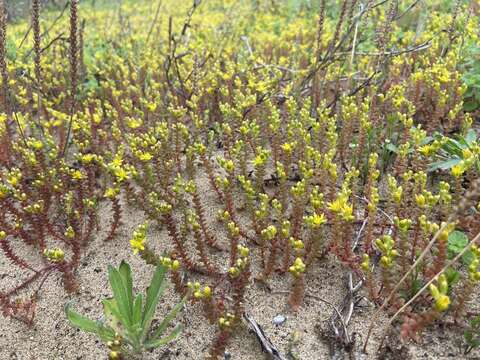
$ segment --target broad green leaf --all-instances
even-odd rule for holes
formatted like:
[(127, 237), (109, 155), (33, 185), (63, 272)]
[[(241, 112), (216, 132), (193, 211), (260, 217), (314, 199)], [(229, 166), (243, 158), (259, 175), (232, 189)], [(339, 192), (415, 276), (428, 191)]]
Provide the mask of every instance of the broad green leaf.
[(454, 166), (461, 162), (461, 158), (455, 158), (444, 161), (441, 161), (433, 163), (429, 165), (428, 171), (431, 172), (438, 170), (446, 170), (450, 169)]
[(113, 267), (109, 266), (109, 279), (116, 302), (118, 309), (122, 321), (127, 327), (131, 325), (131, 309), (128, 298), (127, 291), (125, 287), (123, 282), (122, 277), (119, 272)]
[(119, 268), (119, 274), (121, 275), (123, 282), (125, 288), (129, 306), (129, 308), (133, 310), (133, 283), (130, 266), (124, 261), (122, 261)]
[(177, 325), (170, 335), (167, 336), (167, 337), (155, 339), (156, 338), (152, 339), (146, 341), (145, 346), (149, 349), (154, 348), (165, 345), (174, 340), (179, 334), (182, 330), (183, 329), (182, 325)]
[(466, 101), (463, 107), (465, 111), (470, 112), (474, 111), (480, 107), (480, 103), (479, 103), (476, 101)]
[(118, 333), (123, 333), (125, 324), (122, 323), (122, 317), (118, 309), (117, 302), (113, 299), (102, 299), (102, 303), (104, 307), (104, 312), (106, 323)]
[(80, 329), (87, 332), (96, 333), (98, 332), (98, 326), (96, 322), (78, 313), (71, 309), (71, 303), (67, 303), (64, 308), (67, 318), (71, 324)]
[(459, 156), (457, 157), (462, 157), (464, 153), (461, 151), (467, 147), (467, 145), (461, 142), (451, 138), (449, 138), (442, 147), (442, 149), (446, 150), (449, 154)]
[(134, 302), (133, 311), (133, 319), (132, 323), (135, 325), (141, 325), (142, 317), (142, 308), (143, 298), (142, 294), (138, 294)]
[(161, 265), (158, 265), (154, 274), (151, 281), (150, 285), (147, 290), (147, 295), (144, 309), (142, 319), (143, 337), (145, 337), (149, 330), (155, 311), (156, 307), (161, 296), (166, 286), (164, 279), (167, 268)]
[(477, 139), (477, 135), (475, 130), (473, 129), (469, 129), (465, 137), (465, 141), (466, 141), (468, 145), (472, 145)]
[(448, 238), (448, 244), (449, 258), (452, 258), (463, 250), (464, 247), (468, 244), (468, 240), (467, 236), (463, 232), (455, 230), (456, 231), (451, 232)]
[(115, 330), (107, 326), (104, 326), (102, 323), (98, 322), (97, 321), (98, 331), (97, 333), (103, 342), (113, 341), (115, 338), (116, 334)]
[(159, 338), (163, 333), (166, 329), (171, 321), (175, 318), (177, 314), (181, 309), (185, 303), (186, 299), (186, 297), (184, 297), (170, 312), (163, 320), (158, 327), (154, 332), (152, 336), (152, 338)]
[(398, 147), (394, 144), (390, 142), (385, 145), (385, 147), (386, 149), (396, 154), (397, 154), (399, 150), (398, 151)]
[[(448, 238), (448, 242), (447, 253), (449, 259), (453, 258), (461, 252), (468, 244), (469, 240), (466, 234), (460, 231), (455, 231), (451, 232)], [(465, 264), (469, 264), (473, 257), (471, 251), (467, 251), (462, 257), (462, 262)]]

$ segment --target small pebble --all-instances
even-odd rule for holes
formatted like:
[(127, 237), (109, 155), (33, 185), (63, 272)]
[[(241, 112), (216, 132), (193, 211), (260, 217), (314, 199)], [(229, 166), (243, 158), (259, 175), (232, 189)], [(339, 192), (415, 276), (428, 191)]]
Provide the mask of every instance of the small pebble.
[(224, 355), (224, 360), (230, 360), (232, 359), (232, 355), (228, 352), (225, 352)]
[(275, 316), (273, 320), (273, 324), (277, 325), (277, 326), (281, 325), (286, 321), (286, 317), (282, 315), (279, 315)]

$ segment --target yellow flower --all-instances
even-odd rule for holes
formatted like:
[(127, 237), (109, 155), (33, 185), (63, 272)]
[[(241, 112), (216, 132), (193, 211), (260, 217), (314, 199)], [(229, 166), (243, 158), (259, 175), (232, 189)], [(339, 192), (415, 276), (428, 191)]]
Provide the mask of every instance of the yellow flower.
[(298, 276), (306, 271), (306, 267), (303, 261), (300, 257), (297, 257), (294, 262), (294, 263), (289, 269), (289, 270), (294, 276)]
[(105, 192), (104, 196), (109, 199), (113, 199), (119, 193), (119, 189), (117, 188), (108, 188)]
[(451, 170), (451, 172), (453, 176), (458, 178), (458, 177), (462, 176), (465, 170), (463, 164), (461, 163), (458, 164), (453, 166)]
[(362, 270), (367, 271), (371, 270), (370, 269), (370, 258), (368, 254), (363, 254), (361, 266)]
[(113, 168), (120, 167), (123, 163), (122, 155), (120, 154), (116, 154), (114, 158), (110, 164), (111, 167)]
[(317, 228), (326, 223), (326, 219), (324, 215), (325, 214), (320, 214), (314, 213), (313, 215), (305, 217), (305, 221), (309, 226), (313, 228)]
[(144, 152), (142, 153), (138, 156), (139, 160), (146, 162), (151, 160), (153, 157), (151, 153), (147, 152)]
[(351, 221), (354, 219), (353, 212), (353, 207), (352, 205), (347, 203), (347, 198), (348, 197), (343, 194), (341, 194), (336, 200), (328, 204), (328, 208), (334, 213), (338, 214), (343, 220), (347, 221)]
[(147, 108), (150, 112), (154, 112), (157, 108), (157, 104), (155, 103), (149, 103), (147, 104)]
[(89, 164), (94, 160), (95, 156), (92, 154), (83, 154), (81, 158), (81, 162), (84, 164)]
[(203, 290), (203, 295), (208, 298), (209, 297), (211, 296), (212, 292), (211, 288), (209, 286), (205, 286)]
[(134, 252), (134, 254), (136, 254), (140, 251), (146, 250), (145, 249), (144, 243), (145, 245), (145, 238), (135, 238), (130, 240), (130, 244)]
[(37, 141), (32, 141), (31, 143), (32, 147), (36, 150), (41, 150), (43, 147), (43, 143), (39, 140), (35, 140)]
[(335, 213), (339, 213), (342, 209), (343, 205), (341, 198), (337, 198), (336, 200), (328, 204), (328, 206), (329, 210)]
[(83, 176), (80, 170), (74, 170), (72, 174), (72, 178), (75, 180), (80, 180), (84, 177)]
[(449, 307), (450, 303), (450, 299), (448, 295), (441, 294), (436, 300), (435, 302), (435, 306), (437, 310), (441, 312), (446, 311)]
[(64, 254), (63, 250), (58, 248), (53, 248), (55, 249), (46, 249), (44, 250), (44, 254), (50, 262), (60, 262), (64, 260)]
[(292, 143), (286, 143), (282, 145), (281, 144), (281, 148), (286, 152), (284, 153), (291, 154), (292, 150), (293, 150), (294, 144)]
[(146, 222), (140, 225), (139, 225), (137, 229), (135, 230), (133, 234), (133, 238), (130, 240), (130, 244), (134, 252), (134, 254), (136, 254), (140, 251), (145, 251), (146, 234), (148, 227), (148, 223)]
[(419, 194), (415, 195), (416, 204), (421, 208), (423, 208), (425, 205), (426, 200), (424, 195), (423, 194)]
[(438, 278), (437, 283), (438, 287), (431, 283), (429, 287), (431, 295), (435, 301), (435, 307), (437, 311), (441, 312), (446, 311), (449, 307), (451, 301), (448, 295), (448, 282), (445, 275), (441, 274)]
[(275, 226), (271, 225), (270, 224), (267, 228), (262, 230), (261, 233), (262, 237), (266, 240), (270, 240), (274, 239), (277, 233), (277, 230)]
[(143, 123), (144, 122), (140, 119), (127, 118), (126, 121), (127, 126), (132, 129), (136, 129), (140, 127)]
[(129, 174), (128, 173), (124, 168), (118, 167), (114, 169), (114, 173), (118, 182), (123, 182), (123, 181), (128, 179), (129, 178)]

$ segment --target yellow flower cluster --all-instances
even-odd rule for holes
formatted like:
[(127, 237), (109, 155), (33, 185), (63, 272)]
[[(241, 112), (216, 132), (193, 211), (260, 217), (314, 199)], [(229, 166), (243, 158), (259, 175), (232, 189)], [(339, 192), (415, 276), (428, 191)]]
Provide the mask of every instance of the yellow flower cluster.
[(392, 237), (388, 235), (384, 235), (381, 239), (377, 239), (375, 243), (381, 252), (382, 252), (382, 256), (380, 260), (381, 265), (385, 268), (389, 268), (392, 267), (394, 259), (399, 255), (398, 251), (394, 247), (394, 241)]
[(449, 307), (451, 301), (448, 295), (448, 282), (446, 277), (443, 273), (438, 277), (436, 285), (432, 283), (429, 287), (431, 296), (432, 296), (435, 302), (435, 309), (440, 312), (446, 311)]
[(249, 250), (248, 248), (241, 245), (237, 245), (237, 250), (239, 253), (240, 258), (236, 260), (235, 266), (230, 267), (228, 270), (228, 274), (233, 278), (237, 278), (248, 265), (249, 263), (248, 255), (249, 257)]
[(59, 248), (54, 248), (52, 249), (46, 249), (44, 250), (44, 254), (47, 259), (52, 262), (62, 262), (64, 259), (65, 255), (63, 250)]
[(136, 254), (145, 250), (145, 246), (146, 238), (148, 227), (148, 223), (145, 222), (137, 227), (138, 228), (134, 231), (132, 239), (130, 240), (130, 244), (134, 252), (134, 254)]

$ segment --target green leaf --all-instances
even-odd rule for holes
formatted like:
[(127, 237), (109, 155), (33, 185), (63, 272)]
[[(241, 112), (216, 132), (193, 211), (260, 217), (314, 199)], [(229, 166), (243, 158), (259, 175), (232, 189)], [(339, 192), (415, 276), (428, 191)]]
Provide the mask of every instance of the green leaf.
[(71, 303), (67, 303), (64, 308), (67, 318), (73, 326), (77, 327), (84, 331), (94, 333), (98, 333), (98, 323), (84, 316), (79, 314), (71, 309)]
[(480, 316), (475, 316), (470, 322), (470, 326), (475, 329), (478, 329), (480, 326)]
[(474, 332), (470, 329), (464, 331), (464, 336), (465, 340), (470, 347), (476, 348), (480, 346), (480, 341), (478, 338), (478, 334), (474, 334)]
[(480, 103), (479, 103), (475, 101), (466, 101), (463, 107), (465, 111), (470, 112), (474, 111), (480, 107)]
[(463, 250), (463, 249), (468, 243), (468, 237), (463, 232), (455, 230), (456, 231), (451, 232), (448, 238), (448, 245), (449, 257), (450, 259), (454, 257)]
[(399, 150), (398, 151), (398, 147), (394, 144), (390, 142), (385, 145), (385, 147), (386, 149), (396, 154), (397, 154)]
[(124, 261), (122, 261), (119, 268), (119, 274), (121, 275), (125, 289), (126, 289), (127, 300), (129, 305), (129, 309), (133, 310), (133, 283), (130, 266)]
[(467, 144), (461, 141), (449, 138), (442, 147), (442, 149), (446, 151), (451, 155), (455, 155), (460, 158), (463, 156), (463, 149), (467, 148)]
[(165, 275), (167, 268), (161, 265), (158, 265), (154, 274), (151, 281), (150, 285), (147, 290), (147, 295), (144, 309), (143, 313), (142, 320), (143, 337), (145, 337), (149, 330), (155, 311), (156, 307), (161, 296), (167, 284), (164, 281)]
[(475, 130), (473, 129), (469, 129), (465, 137), (465, 141), (466, 141), (468, 145), (472, 145), (477, 139), (477, 135)]
[(99, 322), (97, 322), (98, 326), (98, 333), (97, 331), (98, 336), (102, 339), (102, 341), (106, 343), (109, 341), (113, 341), (115, 338), (116, 334), (115, 330), (110, 327), (106, 326)]
[(447, 281), (449, 285), (449, 290), (450, 290), (452, 286), (456, 284), (460, 279), (460, 273), (452, 268), (450, 267), (446, 269), (444, 273), (446, 277)]
[(107, 324), (117, 332), (119, 333), (123, 333), (125, 324), (122, 323), (122, 317), (118, 309), (117, 302), (113, 299), (102, 299), (102, 303), (104, 307), (104, 313), (106, 320)]
[(159, 338), (163, 333), (166, 329), (171, 321), (175, 318), (177, 314), (181, 309), (185, 303), (186, 299), (186, 297), (184, 297), (171, 311), (163, 320), (158, 327), (154, 332), (152, 336), (152, 338)]
[(129, 305), (128, 295), (120, 274), (116, 269), (111, 266), (109, 266), (108, 270), (110, 283), (114, 296), (118, 309), (122, 323), (127, 327), (131, 325), (131, 309)]
[(427, 136), (421, 141), (421, 145), (425, 145), (431, 143), (434, 139), (434, 137), (432, 136)]
[(142, 294), (138, 294), (134, 302), (133, 311), (133, 321), (132, 321), (134, 325), (141, 325), (142, 317), (142, 308), (143, 298)]
[(470, 344), (471, 340), (472, 342), (473, 336), (472, 331), (470, 330), (465, 330), (464, 333), (464, 337), (467, 343)]
[(183, 329), (182, 325), (177, 325), (170, 335), (167, 336), (167, 337), (155, 339), (151, 339), (146, 342), (145, 345), (147, 349), (155, 348), (161, 346), (165, 345), (174, 340), (179, 334), (182, 330)]
[(445, 161), (441, 161), (430, 164), (427, 171), (432, 172), (438, 170), (447, 170), (460, 163), (461, 159), (459, 158), (453, 158), (455, 159), (450, 159)]
[(13, 62), (17, 59), (17, 46), (15, 42), (10, 38), (9, 37), (6, 41), (6, 55), (7, 59)]
[(473, 261), (474, 257), (473, 253), (469, 250), (462, 256), (462, 262), (464, 265), (468, 265)]
[[(448, 238), (447, 254), (449, 259), (453, 259), (457, 255), (469, 244), (469, 240), (465, 233), (456, 230), (451, 232)], [(462, 262), (465, 264), (469, 264), (473, 257), (471, 251), (467, 251), (462, 257)]]

